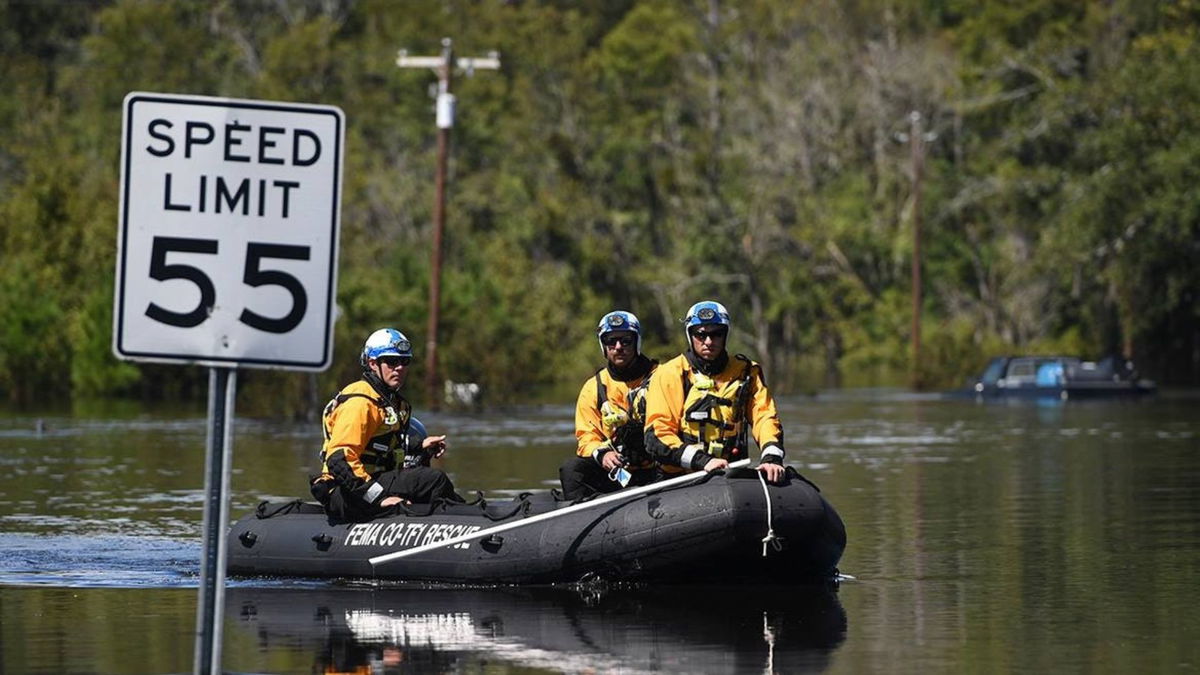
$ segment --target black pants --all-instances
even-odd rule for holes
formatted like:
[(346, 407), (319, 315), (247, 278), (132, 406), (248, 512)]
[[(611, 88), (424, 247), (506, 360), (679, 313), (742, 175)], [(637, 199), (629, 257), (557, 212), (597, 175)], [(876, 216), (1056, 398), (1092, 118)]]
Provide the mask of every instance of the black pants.
[[(622, 486), (609, 478), (604, 468), (591, 457), (576, 457), (568, 458), (560, 467), (559, 474), (565, 499), (571, 501), (604, 493), (611, 493), (620, 490)], [(632, 475), (629, 486), (648, 485), (656, 480), (656, 473), (653, 467), (641, 469), (628, 469)]]
[(327, 493), (327, 497), (321, 500), (328, 514), (339, 520), (358, 522), (372, 519), (390, 511), (392, 507), (381, 507), (377, 504), (388, 496), (397, 496), (414, 503), (429, 503), (438, 499), (459, 502), (465, 501), (456, 492), (450, 479), (442, 470), (420, 466), (403, 469), (380, 472), (374, 478), (383, 488), (383, 493), (374, 504), (368, 504), (339, 484)]

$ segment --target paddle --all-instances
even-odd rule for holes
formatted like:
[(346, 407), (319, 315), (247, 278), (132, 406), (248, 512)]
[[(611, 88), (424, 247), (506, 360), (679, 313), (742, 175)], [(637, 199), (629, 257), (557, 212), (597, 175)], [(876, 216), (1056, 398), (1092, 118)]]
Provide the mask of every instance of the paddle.
[[(381, 555), (369, 559), (369, 563), (373, 566), (393, 560), (485, 537), (497, 533), (544, 521), (611, 502), (629, 499), (666, 488), (696, 481), (710, 474), (700, 471), (643, 486), (625, 489), (593, 500), (512, 522), (404, 550)], [(749, 458), (729, 463), (727, 469), (739, 468), (749, 464)]]

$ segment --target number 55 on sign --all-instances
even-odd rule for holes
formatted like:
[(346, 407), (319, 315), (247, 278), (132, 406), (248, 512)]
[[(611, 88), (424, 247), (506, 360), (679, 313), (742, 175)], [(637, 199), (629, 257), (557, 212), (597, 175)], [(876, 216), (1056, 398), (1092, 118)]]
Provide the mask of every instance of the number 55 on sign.
[(114, 351), (120, 359), (312, 370), (327, 368), (331, 354), (341, 193), (344, 117), (340, 109), (329, 106), (134, 92), (125, 98), (122, 142), (120, 214), (114, 318)]

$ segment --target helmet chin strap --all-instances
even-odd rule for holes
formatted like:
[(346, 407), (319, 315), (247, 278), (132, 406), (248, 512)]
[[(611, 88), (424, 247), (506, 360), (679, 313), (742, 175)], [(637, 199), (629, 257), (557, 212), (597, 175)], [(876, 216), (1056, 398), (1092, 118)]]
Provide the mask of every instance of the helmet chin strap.
[(710, 376), (715, 375), (723, 371), (729, 360), (727, 351), (723, 350), (715, 359), (709, 360), (705, 359), (698, 354), (693, 349), (689, 348), (685, 355), (687, 359), (695, 369), (704, 374)]
[(639, 353), (631, 359), (629, 363), (623, 368), (617, 368), (610, 360), (606, 367), (611, 375), (616, 379), (620, 381), (625, 382), (641, 377), (649, 372), (652, 363), (649, 358)]
[(398, 393), (398, 390), (391, 387), (384, 382), (381, 374), (378, 370), (378, 363), (373, 370), (369, 364), (362, 377), (381, 395), (390, 398)]

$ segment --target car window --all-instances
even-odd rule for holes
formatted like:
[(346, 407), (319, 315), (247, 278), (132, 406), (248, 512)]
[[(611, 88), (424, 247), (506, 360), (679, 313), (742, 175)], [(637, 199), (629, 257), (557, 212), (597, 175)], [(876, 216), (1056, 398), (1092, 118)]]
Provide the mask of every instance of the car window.
[(1008, 378), (1016, 378), (1020, 379), (1027, 378), (1033, 378), (1036, 370), (1036, 361), (1029, 359), (1016, 359), (1010, 364), (1007, 375)]
[(1004, 375), (1004, 370), (1007, 363), (1007, 358), (1000, 357), (990, 361), (980, 379), (984, 384), (993, 385)]

